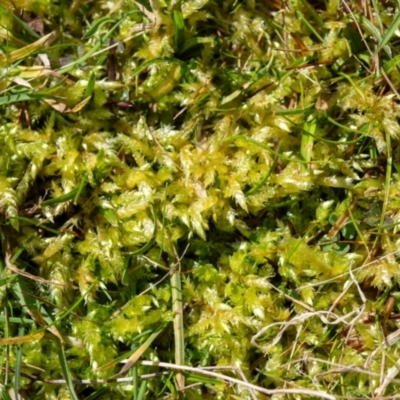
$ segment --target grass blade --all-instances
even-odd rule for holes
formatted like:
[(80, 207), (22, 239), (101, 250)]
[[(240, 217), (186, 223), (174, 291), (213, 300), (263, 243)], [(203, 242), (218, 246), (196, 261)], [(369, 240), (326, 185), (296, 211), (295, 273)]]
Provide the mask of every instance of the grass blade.
[(13, 282), (15, 278), (19, 275), (14, 274), (16, 275), (12, 275), (6, 278), (1, 278), (0, 281), (0, 287), (8, 284), (9, 283)]
[(5, 338), (0, 338), (0, 345), (17, 345), (30, 343), (34, 341), (41, 340), (44, 335), (44, 331), (40, 331), (33, 334), (22, 336), (13, 337)]
[[(113, 367), (124, 360), (131, 356), (136, 350), (137, 349), (134, 349), (113, 360), (95, 369), (95, 371), (103, 371)], [(152, 333), (152, 331), (148, 330), (136, 336), (133, 340), (134, 342), (141, 338), (142, 337)]]
[(87, 97), (91, 96), (93, 92), (95, 87), (96, 77), (94, 73), (93, 72), (90, 76), (87, 86), (85, 90), (85, 97)]
[(156, 58), (142, 64), (132, 72), (132, 78), (137, 76), (138, 75), (143, 71), (150, 67), (151, 65), (159, 63), (165, 63), (167, 62), (172, 63), (181, 64), (181, 61), (175, 58)]
[(100, 48), (102, 43), (98, 42), (85, 54), (77, 60), (57, 70), (57, 73), (62, 74), (69, 72), (72, 69), (76, 66), (79, 65), (88, 59), (93, 56), (93, 54), (97, 52)]
[[(15, 399), (19, 400), (19, 392), (21, 372), (22, 357), (23, 351), (22, 353), (23, 348), (21, 344), (17, 346), (16, 356), (16, 360), (14, 376), (14, 387)], [(18, 331), (18, 336), (21, 337), (24, 335), (25, 331), (25, 326), (21, 325)]]
[(119, 375), (124, 373), (130, 369), (132, 365), (136, 363), (138, 360), (143, 354), (150, 346), (160, 333), (164, 330), (165, 326), (164, 324), (161, 328), (151, 334), (147, 340), (137, 349), (135, 351), (128, 359), (126, 363), (123, 367), (118, 374)]
[(314, 139), (315, 134), (317, 126), (317, 122), (316, 118), (310, 117), (308, 121), (305, 122), (302, 131), (301, 145), (300, 149), (300, 153), (304, 160), (308, 163), (311, 161), (313, 151)]
[(383, 63), (383, 68), (386, 73), (390, 73), (393, 69), (395, 66), (396, 68), (399, 63), (400, 65), (400, 55), (396, 55), (396, 56), (392, 58), (392, 59), (388, 61), (384, 64)]
[(40, 35), (33, 30), (31, 28), (28, 24), (19, 18), (13, 13), (9, 12), (8, 11), (3, 5), (0, 5), (0, 12), (8, 17), (11, 16), (11, 17), (16, 24), (17, 25), (21, 28), (23, 32), (29, 35), (32, 39), (36, 40), (40, 39)]
[[(357, 19), (364, 28), (373, 36), (374, 36), (377, 41), (382, 44), (383, 42), (382, 34), (370, 20), (364, 16), (356, 16)], [(389, 46), (383, 45), (382, 45), (381, 49), (384, 49), (387, 54), (391, 57), (392, 57), (392, 52)]]
[(394, 34), (398, 27), (400, 23), (400, 13), (398, 13), (396, 17), (392, 22), (388, 29), (384, 35), (376, 51), (376, 53), (383, 49), (390, 40)]
[(63, 195), (56, 198), (51, 199), (43, 201), (41, 204), (42, 207), (47, 207), (47, 206), (65, 202), (76, 198), (76, 197), (79, 192), (80, 187), (78, 187)]
[(86, 40), (90, 38), (95, 35), (97, 31), (101, 29), (102, 26), (110, 22), (114, 22), (114, 18), (112, 18), (107, 16), (96, 20), (89, 30), (88, 30), (82, 38), (84, 40)]
[(86, 185), (86, 179), (85, 175), (83, 175), (79, 186), (76, 194), (74, 198), (74, 204), (77, 204), (80, 196)]
[(98, 389), (93, 393), (86, 397), (84, 400), (94, 400), (100, 396), (106, 391), (107, 391), (107, 388), (103, 386), (104, 387), (102, 387)]
[(0, 63), (3, 63), (7, 62), (12, 63), (19, 60), (27, 57), (31, 54), (43, 48), (44, 44), (49, 41), (53, 40), (56, 36), (56, 32), (54, 31), (49, 34), (41, 38), (35, 42), (24, 47), (20, 49), (14, 51), (8, 54), (0, 54)]
[[(11, 323), (22, 324), (35, 324), (36, 322), (31, 319), (30, 319), (23, 317), (24, 318), (16, 317), (8, 317), (8, 321)], [(6, 320), (4, 316), (0, 316), (0, 321), (1, 323), (5, 323)]]
[(317, 24), (319, 28), (320, 28), (322, 32), (325, 32), (326, 29), (324, 25), (324, 22), (318, 13), (312, 5), (306, 0), (301, 0), (302, 3), (306, 8), (312, 16), (314, 20)]
[(158, 230), (158, 224), (155, 206), (153, 205), (152, 209), (153, 217), (153, 222), (154, 226), (153, 235), (149, 242), (147, 242), (144, 246), (137, 250), (133, 252), (131, 252), (125, 253), (135, 257), (144, 253), (152, 247), (156, 240), (156, 238)]
[(61, 342), (62, 341), (58, 341), (58, 354), (61, 367), (66, 384), (70, 394), (73, 400), (79, 400), (74, 388), (71, 375), (68, 366), (68, 362), (66, 357), (64, 348)]
[(36, 234), (30, 236), (18, 249), (11, 258), (10, 261), (11, 263), (15, 263), (19, 257), (36, 236)]
[(140, 387), (138, 396), (138, 400), (144, 400), (145, 398), (145, 397), (147, 386), (148, 381), (147, 380), (143, 380)]
[[(275, 157), (275, 158), (271, 167), (266, 175), (258, 184), (248, 191), (247, 190), (246, 195), (250, 195), (254, 194), (267, 182), (269, 178), (275, 170), (276, 167), (279, 161), (279, 157)], [(277, 150), (279, 153), (280, 147), (280, 143), (279, 146)]]
[(316, 30), (310, 23), (301, 11), (297, 10), (296, 9), (296, 13), (298, 16), (312, 33), (316, 36), (315, 37), (319, 39), (321, 43), (324, 43), (324, 40)]
[[(101, 47), (105, 42), (106, 44), (108, 40), (120, 24), (130, 15), (134, 13), (138, 13), (140, 11), (136, 10), (128, 13), (122, 18), (116, 22), (114, 26), (108, 30), (106, 34), (85, 54), (77, 60), (57, 70), (58, 73), (61, 74), (68, 72), (76, 66), (81, 64), (93, 56)], [(109, 17), (105, 17), (106, 21), (102, 21), (101, 26), (105, 23), (113, 21), (113, 19), (109, 19)], [(101, 27), (96, 24), (93, 29), (93, 34)]]
[(4, 105), (8, 105), (13, 103), (37, 100), (42, 99), (40, 98), (44, 97), (36, 94), (32, 94), (22, 93), (20, 94), (14, 94), (6, 96), (1, 96), (0, 99), (0, 106)]
[(14, 400), (16, 399), (11, 399), (11, 398), (8, 393), (4, 390), (1, 391), (2, 399), (3, 400)]
[(24, 222), (34, 226), (41, 229), (45, 230), (54, 234), (59, 235), (60, 233), (60, 231), (50, 228), (49, 228), (45, 225), (44, 225), (39, 221), (37, 221), (33, 219), (25, 217), (12, 217), (12, 219), (16, 219), (20, 221), (20, 222)]
[(294, 159), (284, 156), (284, 155), (277, 152), (271, 148), (261, 143), (256, 140), (240, 135), (236, 135), (224, 140), (227, 141), (231, 141), (237, 139), (242, 139), (259, 147), (278, 157), (279, 157), (283, 160), (292, 161), (296, 160), (295, 161), (300, 163), (307, 164), (307, 162), (299, 158)]
[[(171, 286), (172, 296), (173, 310), (175, 315), (174, 320), (174, 331), (175, 353), (175, 363), (178, 365), (185, 365), (185, 355), (183, 323), (183, 310), (182, 297), (181, 278), (181, 274), (180, 270), (173, 272), (171, 276)], [(177, 371), (176, 377), (179, 393), (179, 399), (183, 398), (183, 389), (185, 385), (184, 375), (181, 371)]]
[(353, 87), (356, 92), (360, 95), (363, 100), (365, 97), (363, 93), (353, 80), (352, 80), (350, 76), (342, 72), (340, 72), (337, 74), (345, 78)]
[(138, 388), (138, 367), (136, 363), (132, 368), (132, 374), (133, 392), (133, 398), (134, 400), (138, 400), (139, 393)]
[(177, 9), (173, 10), (173, 18), (174, 32), (175, 48), (177, 52), (181, 52), (182, 48), (182, 46), (185, 40), (184, 23), (183, 14), (181, 10), (182, 9)]

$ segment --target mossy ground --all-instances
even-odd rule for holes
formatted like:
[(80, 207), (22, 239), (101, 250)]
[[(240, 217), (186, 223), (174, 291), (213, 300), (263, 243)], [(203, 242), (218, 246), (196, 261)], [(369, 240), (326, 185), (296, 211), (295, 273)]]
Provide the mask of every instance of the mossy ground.
[(98, 1), (4, 0), (0, 6), (0, 346), (0, 390), (4, 399), (202, 399), (395, 398), (400, 384), (399, 316), (400, 300), (399, 236), (400, 208), (399, 86), (400, 82), (399, 3), (392, 1), (284, 1), (140, 0)]

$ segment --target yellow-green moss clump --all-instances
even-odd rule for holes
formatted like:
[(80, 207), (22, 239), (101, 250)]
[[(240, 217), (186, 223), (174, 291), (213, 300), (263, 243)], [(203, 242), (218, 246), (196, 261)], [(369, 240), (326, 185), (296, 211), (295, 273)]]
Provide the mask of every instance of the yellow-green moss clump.
[[(4, 399), (228, 399), (369, 398), (399, 393), (398, 318), (400, 270), (398, 260), (400, 211), (399, 94), (399, 7), (397, 2), (373, 3), (294, 0), (289, 2), (182, 0), (58, 1), (11, 1), (0, 6), (0, 344), (0, 390)], [(206, 376), (213, 366), (220, 375)]]

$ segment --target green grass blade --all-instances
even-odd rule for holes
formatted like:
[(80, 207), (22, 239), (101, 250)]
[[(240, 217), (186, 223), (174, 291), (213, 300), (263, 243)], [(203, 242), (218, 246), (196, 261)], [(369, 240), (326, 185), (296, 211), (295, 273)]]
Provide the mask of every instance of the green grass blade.
[(73, 400), (79, 400), (79, 399), (75, 391), (68, 365), (68, 363), (63, 345), (62, 345), (61, 341), (58, 340), (58, 354), (60, 363), (64, 378), (65, 379), (68, 390)]
[(115, 20), (116, 19), (107, 16), (96, 20), (95, 20), (94, 24), (91, 27), (85, 34), (82, 38), (84, 40), (86, 40), (90, 38), (96, 34), (101, 28), (104, 25), (110, 22), (114, 22)]
[(156, 210), (154, 204), (152, 207), (153, 218), (153, 222), (154, 226), (153, 235), (149, 242), (147, 242), (144, 246), (137, 250), (133, 252), (128, 252), (124, 254), (128, 254), (132, 256), (137, 256), (142, 254), (149, 250), (152, 247), (156, 240), (156, 238), (158, 231), (158, 224)]
[(57, 230), (50, 228), (49, 228), (38, 221), (35, 220), (30, 218), (24, 217), (12, 217), (12, 219), (17, 219), (18, 221), (27, 223), (41, 229), (45, 230), (54, 234), (59, 235), (61, 232)]
[(301, 0), (302, 4), (304, 5), (315, 21), (322, 32), (325, 32), (326, 30), (324, 23), (324, 22), (318, 13), (312, 5), (306, 0)]
[(79, 186), (71, 191), (63, 195), (56, 198), (51, 199), (43, 201), (41, 204), (42, 207), (45, 207), (56, 204), (63, 203), (70, 200), (75, 199), (76, 197), (79, 192)]
[(97, 42), (89, 51), (77, 60), (57, 70), (58, 73), (61, 74), (67, 73), (75, 67), (81, 64), (93, 56), (93, 54), (97, 52), (101, 47), (102, 43), (101, 42)]
[(1, 392), (2, 400), (14, 400), (16, 399), (11, 399), (11, 398), (8, 393), (4, 390), (1, 390)]
[(382, 39), (376, 51), (376, 53), (377, 53), (383, 49), (387, 44), (393, 36), (398, 27), (400, 23), (400, 13), (398, 13), (396, 17), (392, 22), (388, 29), (382, 38)]
[[(271, 167), (266, 175), (258, 184), (248, 191), (247, 190), (246, 195), (252, 195), (256, 193), (268, 180), (274, 171), (279, 161), (279, 157), (275, 157), (275, 158)], [(277, 151), (279, 152), (280, 148), (280, 144)]]
[(400, 63), (400, 54), (390, 59), (390, 60), (383, 64), (383, 68), (386, 73), (390, 73), (393, 69), (393, 68), (398, 66)]
[(15, 296), (19, 303), (28, 309), (36, 310), (37, 309), (43, 317), (46, 322), (46, 325), (41, 327), (42, 328), (38, 330), (34, 333), (39, 333), (59, 323), (69, 315), (80, 305), (87, 295), (92, 290), (94, 286), (97, 281), (94, 281), (85, 293), (81, 296), (68, 308), (63, 312), (54, 320), (47, 311), (42, 305), (38, 304), (34, 296), (30, 297), (24, 293), (30, 293), (30, 289), (24, 280), (18, 279), (14, 284), (12, 288)]
[[(357, 15), (356, 17), (359, 23), (373, 36), (374, 36), (377, 41), (382, 44), (383, 42), (383, 38), (381, 33), (376, 27), (369, 19), (364, 16), (361, 16)], [(392, 57), (392, 52), (389, 46), (383, 45), (382, 47), (389, 56)]]
[(226, 140), (227, 141), (235, 140), (237, 138), (241, 138), (247, 141), (248, 142), (253, 144), (267, 151), (276, 156), (281, 158), (283, 160), (291, 161), (295, 161), (304, 164), (308, 164), (307, 162), (299, 158), (294, 159), (284, 156), (284, 155), (277, 152), (271, 148), (253, 139), (240, 135), (236, 135), (231, 137)]
[(314, 34), (316, 38), (318, 38), (321, 43), (324, 43), (324, 40), (316, 30), (310, 23), (303, 13), (297, 9), (296, 12), (297, 16), (300, 18), (310, 31)]
[(379, 8), (379, 6), (376, 0), (371, 0), (371, 2), (373, 6), (375, 12), (374, 17), (375, 17), (378, 24), (381, 32), (385, 31), (384, 30), (384, 28), (381, 17), (381, 12)]
[(21, 245), (11, 258), (10, 261), (11, 263), (15, 263), (20, 256), (24, 251), (26, 248), (33, 240), (37, 235), (35, 234), (33, 235), (32, 235)]
[(93, 281), (89, 288), (87, 290), (83, 295), (78, 298), (78, 300), (74, 303), (64, 312), (52, 322), (49, 326), (55, 325), (72, 313), (83, 301), (93, 288), (97, 282), (98, 281)]
[[(9, 317), (8, 320), (10, 323), (21, 324), (35, 324), (35, 321), (32, 320), (24, 317), (20, 318), (21, 317)], [(5, 318), (4, 316), (0, 316), (0, 321), (1, 323), (5, 323)]]
[(143, 380), (141, 383), (138, 395), (138, 400), (144, 400), (145, 398), (146, 391), (148, 382), (148, 380)]
[(355, 130), (357, 129), (350, 128), (346, 126), (339, 123), (328, 115), (326, 115), (327, 120), (338, 127), (348, 132), (352, 132), (356, 133), (357, 132), (362, 132), (360, 131)]
[(142, 64), (132, 72), (132, 78), (138, 75), (143, 71), (150, 67), (151, 65), (159, 63), (172, 63), (181, 64), (181, 61), (175, 58), (156, 58)]
[(193, 374), (192, 372), (187, 374), (187, 381), (190, 382), (201, 382), (204, 384), (214, 385), (218, 385), (220, 382), (220, 380), (206, 376), (194, 373)]
[(132, 368), (132, 374), (133, 392), (133, 398), (134, 400), (138, 400), (139, 394), (139, 389), (138, 384), (139, 386), (138, 377), (138, 368), (137, 364), (134, 364)]
[(104, 36), (101, 41), (104, 43), (105, 42), (110, 38), (113, 33), (124, 20), (131, 15), (137, 13), (142, 13), (138, 10), (134, 10), (127, 13), (121, 18), (117, 21), (115, 22), (115, 18), (108, 17), (108, 16), (101, 18), (95, 22), (88, 32), (86, 33), (82, 39), (86, 40), (87, 39), (95, 35), (97, 31), (99, 31), (103, 25), (104, 25), (110, 22), (114, 22), (116, 23), (111, 27)]
[[(5, 322), (3, 326), (2, 327), (3, 335), (4, 339), (8, 339), (10, 336), (9, 315), (8, 309), (8, 305), (4, 305), (3, 309), (3, 313)], [(5, 359), (5, 367), (6, 371), (8, 371), (10, 354), (10, 346), (11, 345), (7, 344), (4, 351), (5, 356), (3, 356)], [(5, 377), (5, 379), (4, 384), (8, 384), (8, 373)], [(13, 309), (10, 306), (11, 310)]]
[(365, 98), (364, 94), (353, 80), (349, 75), (342, 72), (338, 72), (338, 75), (343, 77), (344, 78), (351, 84), (354, 89), (361, 97), (363, 99)]
[(183, 14), (180, 8), (178, 9), (173, 10), (173, 14), (172, 16), (174, 28), (174, 34), (175, 48), (177, 52), (181, 52), (183, 44), (185, 40), (184, 23)]
[(7, 105), (15, 103), (22, 102), (37, 100), (43, 98), (43, 96), (31, 94), (23, 93), (19, 94), (14, 94), (0, 97), (0, 106)]
[[(61, 74), (68, 72), (75, 67), (81, 64), (93, 56), (104, 44), (108, 42), (108, 40), (121, 23), (130, 15), (134, 13), (140, 13), (136, 10), (128, 13), (122, 18), (114, 24), (114, 26), (108, 30), (106, 34), (85, 54), (77, 60), (57, 70), (58, 73)], [(91, 37), (103, 24), (114, 21), (114, 19), (108, 17), (104, 17), (99, 26), (97, 23), (96, 23), (92, 30)]]
[(22, 20), (16, 15), (8, 10), (7, 9), (7, 8), (2, 5), (0, 5), (0, 13), (5, 15), (6, 16), (11, 16), (11, 17), (15, 23), (17, 25), (22, 29), (23, 33), (27, 34), (29, 36), (34, 40), (36, 40), (40, 39), (40, 35), (38, 33), (31, 29), (31, 28), (27, 23)]
[(234, 100), (234, 99), (238, 97), (242, 94), (242, 90), (238, 89), (240, 90), (236, 90), (232, 93), (222, 98), (221, 101), (220, 106), (224, 105)]
[(85, 398), (84, 400), (94, 400), (96, 399), (100, 396), (105, 392), (107, 391), (107, 387), (103, 387), (105, 386), (102, 387), (98, 389), (93, 393), (86, 397)]
[[(23, 346), (24, 345), (21, 344), (17, 345), (16, 358), (14, 377), (14, 388), (15, 398), (17, 399), (21, 398), (19, 396), (20, 381), (21, 375), (21, 370), (23, 351)], [(18, 332), (18, 336), (24, 336), (25, 332), (25, 326), (21, 325), (23, 326), (20, 326)]]
[(92, 73), (90, 76), (87, 87), (86, 86), (85, 93), (85, 98), (91, 96), (93, 93), (95, 87), (96, 77), (95, 73)]
[[(1, 287), (8, 284), (9, 283), (13, 282), (16, 278), (19, 275), (14, 275), (10, 276), (6, 278), (1, 278), (0, 281), (0, 287)], [(1, 320), (1, 316), (0, 318)]]
[(268, 203), (263, 206), (267, 209), (276, 209), (292, 205), (299, 202), (302, 199), (300, 198), (294, 198), (294, 199), (278, 203)]
[(99, 210), (100, 212), (109, 223), (113, 226), (118, 226), (118, 219), (115, 214), (113, 210), (109, 208), (105, 209), (101, 207), (99, 207)]
[(84, 174), (83, 175), (81, 181), (76, 194), (74, 198), (74, 204), (77, 204), (80, 196), (86, 185), (86, 178)]

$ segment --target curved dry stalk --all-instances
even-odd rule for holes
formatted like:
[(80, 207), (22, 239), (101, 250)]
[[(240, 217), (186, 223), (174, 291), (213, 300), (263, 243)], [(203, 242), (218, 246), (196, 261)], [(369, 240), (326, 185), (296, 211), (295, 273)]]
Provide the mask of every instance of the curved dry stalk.
[(141, 361), (140, 364), (150, 366), (194, 372), (219, 379), (229, 382), (237, 384), (256, 391), (262, 393), (269, 395), (280, 394), (290, 394), (310, 396), (314, 396), (323, 399), (332, 400), (336, 400), (337, 397), (326, 393), (322, 391), (317, 391), (306, 389), (301, 388), (295, 389), (268, 389), (234, 378), (221, 374), (199, 368), (178, 365), (169, 363), (159, 362), (145, 361)]

